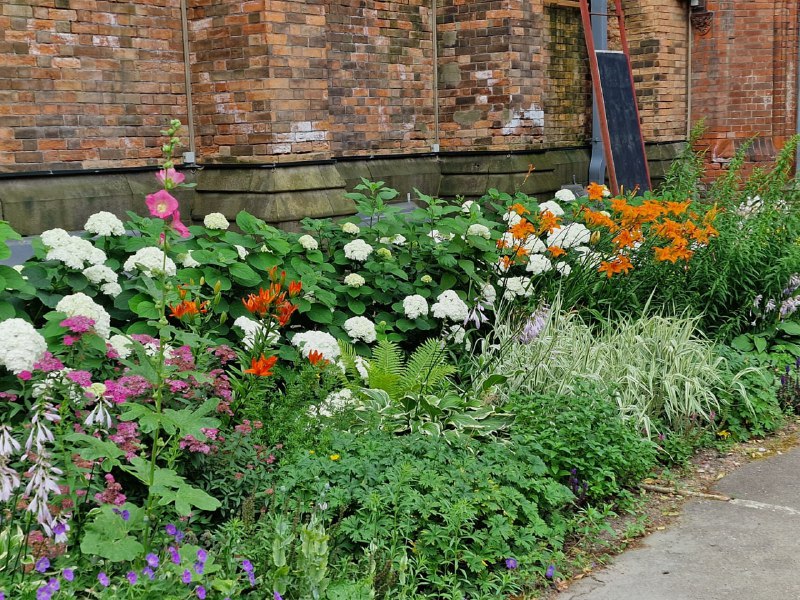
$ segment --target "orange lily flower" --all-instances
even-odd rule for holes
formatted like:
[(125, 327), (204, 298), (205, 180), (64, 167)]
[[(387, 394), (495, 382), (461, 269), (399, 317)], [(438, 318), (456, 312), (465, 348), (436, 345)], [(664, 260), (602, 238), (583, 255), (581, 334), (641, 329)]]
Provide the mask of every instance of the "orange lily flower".
[(324, 359), (324, 355), (320, 352), (316, 350), (311, 350), (307, 358), (312, 365), (316, 366), (321, 362), (323, 366), (328, 364), (329, 362), (328, 360)]
[(279, 326), (285, 326), (290, 319), (292, 314), (297, 310), (297, 306), (289, 302), (284, 301), (281, 305), (278, 306), (278, 312), (275, 317), (279, 324)]
[(521, 221), (509, 229), (509, 232), (512, 233), (513, 237), (518, 240), (522, 240), (526, 238), (531, 234), (535, 233), (536, 229), (528, 220), (522, 219)]
[(298, 281), (291, 281), (288, 288), (289, 296), (291, 297), (295, 297), (301, 293), (302, 287), (302, 282)]
[(684, 213), (688, 208), (691, 204), (692, 200), (687, 200), (683, 202), (674, 202), (666, 201), (665, 205), (667, 212), (672, 214), (678, 216)]
[(588, 187), (588, 195), (589, 199), (595, 201), (599, 201), (603, 199), (603, 194), (606, 189), (607, 188), (603, 185), (592, 182)]
[(507, 209), (510, 211), (516, 212), (519, 216), (523, 216), (524, 214), (528, 214), (531, 212), (523, 206), (523, 205), (519, 203), (514, 204)]
[(193, 316), (200, 314), (205, 314), (207, 311), (207, 302), (203, 302), (198, 306), (197, 301), (190, 301), (184, 300), (176, 305), (169, 305), (170, 312), (170, 316), (179, 319), (186, 315)]
[(555, 258), (562, 256), (567, 254), (567, 252), (562, 248), (558, 246), (551, 246), (547, 248), (547, 251)]
[(546, 210), (541, 212), (539, 218), (539, 233), (552, 233), (554, 229), (560, 225), (560, 218), (550, 211)]
[(259, 359), (252, 358), (251, 363), (251, 368), (244, 371), (244, 373), (259, 376), (270, 376), (273, 374), (271, 370), (277, 361), (277, 356), (272, 356), (267, 358), (262, 354)]
[(608, 278), (611, 278), (614, 274), (618, 274), (622, 273), (627, 274), (633, 267), (633, 266), (628, 257), (624, 255), (620, 255), (612, 261), (602, 261), (600, 266), (598, 269), (599, 272), (605, 272)]
[(619, 233), (612, 241), (618, 249), (621, 249), (634, 246), (638, 242), (642, 240), (642, 235), (641, 231), (637, 229), (632, 230), (626, 229), (622, 229)]

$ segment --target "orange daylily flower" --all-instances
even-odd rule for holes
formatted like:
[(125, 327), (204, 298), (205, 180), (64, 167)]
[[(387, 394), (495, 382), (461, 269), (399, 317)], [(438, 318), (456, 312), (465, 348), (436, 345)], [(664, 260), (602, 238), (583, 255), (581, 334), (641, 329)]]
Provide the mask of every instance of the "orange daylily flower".
[(497, 249), (501, 250), (506, 248), (509, 247), (509, 246), (504, 239), (505, 238), (501, 238), (497, 240), (496, 245)]
[(584, 210), (581, 212), (585, 224), (589, 226), (596, 226), (605, 227), (613, 232), (617, 229), (617, 226), (611, 218), (597, 211), (588, 210)]
[(207, 313), (207, 306), (208, 302), (203, 302), (198, 305), (196, 301), (190, 301), (184, 300), (176, 305), (169, 305), (170, 313), (170, 317), (181, 319), (184, 315), (194, 316), (202, 313), (203, 314)]
[(595, 201), (599, 201), (603, 199), (603, 194), (607, 188), (603, 185), (592, 182), (588, 187), (588, 195), (589, 199)]
[(284, 301), (278, 308), (277, 314), (275, 317), (281, 327), (286, 325), (290, 319), (292, 314), (297, 310), (297, 306), (289, 302)]
[(535, 233), (536, 229), (529, 221), (522, 219), (521, 221), (512, 227), (510, 227), (508, 231), (512, 234), (515, 239), (520, 240), (524, 240), (530, 235)]
[(271, 370), (277, 361), (277, 356), (272, 356), (266, 359), (263, 354), (257, 359), (252, 357), (251, 364), (251, 368), (244, 370), (244, 373), (259, 376), (270, 376), (273, 374)]
[(622, 273), (627, 274), (633, 267), (633, 266), (628, 257), (624, 255), (620, 255), (612, 261), (602, 261), (600, 267), (598, 267), (598, 272), (605, 272), (608, 278), (611, 278), (614, 274), (618, 274)]
[(559, 257), (567, 254), (567, 252), (562, 248), (558, 246), (551, 246), (547, 248), (547, 250), (554, 258), (558, 258)]
[(655, 259), (660, 262), (669, 261), (674, 264), (680, 259), (688, 261), (694, 253), (683, 244), (678, 244), (665, 247), (654, 247)]
[(560, 225), (560, 218), (550, 211), (546, 210), (539, 214), (539, 227), (538, 234), (548, 233), (552, 233), (554, 229)]
[(643, 236), (641, 230), (637, 229), (632, 230), (626, 229), (622, 229), (619, 233), (612, 241), (618, 249), (621, 249), (635, 246), (636, 243), (641, 241)]
[(302, 287), (302, 282), (298, 281), (291, 281), (288, 288), (289, 296), (291, 297), (295, 297), (301, 293)]
[(242, 302), (249, 312), (263, 316), (269, 312), (270, 306), (283, 302), (285, 297), (285, 292), (281, 292), (281, 285), (277, 283), (273, 283), (266, 289), (260, 288), (258, 294), (250, 294), (247, 299), (243, 299)]
[(311, 350), (308, 355), (308, 360), (313, 366), (317, 366), (321, 362), (323, 366), (328, 364), (330, 362), (324, 358), (324, 355), (320, 352), (316, 350)]
[(501, 256), (499, 260), (499, 268), (503, 271), (507, 271), (513, 263), (513, 260), (511, 256)]
[(514, 256), (518, 259), (523, 258), (529, 255), (529, 250), (523, 246), (519, 245), (515, 247), (514, 252)]
[(516, 212), (519, 216), (523, 216), (524, 214), (528, 214), (531, 212), (520, 203), (516, 203), (511, 206), (507, 209), (510, 211)]
[[(663, 222), (656, 224), (651, 227), (651, 232), (656, 235), (662, 237), (672, 240), (682, 237), (687, 226), (687, 223), (691, 223), (691, 220), (683, 224), (670, 219), (665, 219)], [(690, 226), (694, 226), (693, 222)]]
[(678, 216), (686, 212), (692, 201), (691, 200), (687, 200), (683, 202), (676, 202), (666, 201), (665, 205), (667, 212), (672, 214)]

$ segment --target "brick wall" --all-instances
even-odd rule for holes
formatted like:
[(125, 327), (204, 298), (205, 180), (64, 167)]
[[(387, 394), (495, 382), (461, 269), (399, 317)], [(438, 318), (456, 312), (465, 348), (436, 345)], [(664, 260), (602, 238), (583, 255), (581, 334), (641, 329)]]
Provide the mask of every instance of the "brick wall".
[(714, 13), (707, 34), (696, 30), (693, 35), (692, 120), (704, 119), (707, 130), (700, 147), (708, 149), (707, 157), (710, 179), (720, 172), (743, 142), (755, 135), (759, 136), (747, 155), (751, 165), (771, 161), (788, 136), (796, 131), (798, 20), (798, 2), (794, 0), (752, 0), (744, 3), (731, 0), (709, 0), (708, 9)]
[(437, 14), (439, 58), (440, 129), (442, 150), (472, 150), (529, 148), (541, 144), (545, 122), (542, 87), (545, 76), (542, 47), (543, 0), (522, 1), (518, 0), (484, 1), (442, 0)]
[(153, 163), (160, 154), (160, 131), (170, 116), (185, 119), (185, 100), (178, 4), (171, 0), (149, 0), (145, 3), (95, 0), (1, 0), (0, 5), (0, 171), (113, 167)]

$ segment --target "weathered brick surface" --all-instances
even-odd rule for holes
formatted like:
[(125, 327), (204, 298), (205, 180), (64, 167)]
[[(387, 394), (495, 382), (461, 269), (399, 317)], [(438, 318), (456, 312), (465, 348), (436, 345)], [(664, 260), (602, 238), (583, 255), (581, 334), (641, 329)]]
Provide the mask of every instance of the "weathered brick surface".
[(0, 5), (0, 171), (111, 167), (154, 164), (160, 154), (160, 131), (168, 117), (185, 118), (185, 100), (178, 2), (171, 0), (148, 0), (144, 2), (119, 2), (104, 0), (1, 0)]
[(692, 79), (693, 101), (692, 120), (705, 119), (707, 132), (700, 145), (708, 150), (707, 156), (710, 178), (714, 178), (728, 162), (743, 142), (756, 135), (760, 136), (748, 154), (750, 166), (770, 161), (786, 139), (796, 131), (798, 20), (798, 2), (794, 0), (752, 0), (748, 2), (735, 2), (731, 0), (710, 0), (707, 7), (714, 12), (711, 30), (704, 36), (695, 30)]
[(521, 149), (541, 145), (545, 122), (542, 87), (545, 77), (542, 46), (543, 0), (487, 0), (483, 1), (442, 0), (438, 14), (439, 77), (441, 148), (447, 150)]

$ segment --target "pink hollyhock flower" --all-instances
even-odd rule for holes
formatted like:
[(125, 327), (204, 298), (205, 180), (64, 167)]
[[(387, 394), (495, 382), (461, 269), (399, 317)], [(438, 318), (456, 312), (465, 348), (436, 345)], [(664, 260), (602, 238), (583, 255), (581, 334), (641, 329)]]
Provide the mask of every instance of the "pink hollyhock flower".
[(186, 238), (190, 236), (190, 233), (187, 227), (181, 222), (180, 217), (180, 213), (177, 208), (172, 214), (172, 220), (171, 227), (182, 237)]
[(174, 214), (178, 208), (178, 201), (170, 194), (165, 190), (162, 189), (157, 192), (146, 197), (146, 204), (152, 216), (158, 217), (164, 219), (168, 218)]
[(163, 184), (166, 189), (172, 189), (183, 182), (185, 179), (184, 175), (173, 168), (171, 168), (164, 170), (157, 171), (156, 177), (159, 182)]

